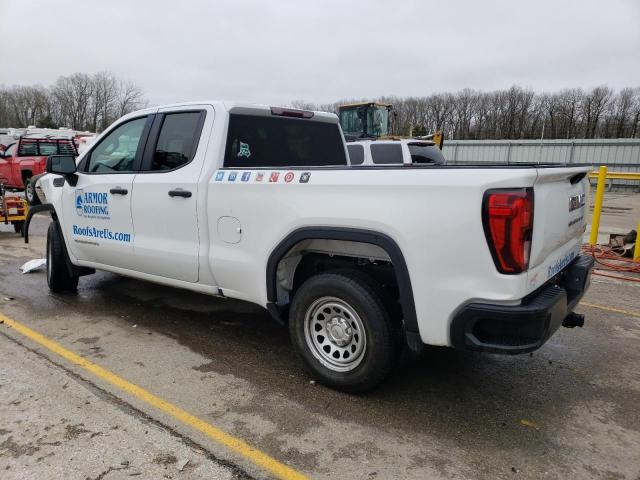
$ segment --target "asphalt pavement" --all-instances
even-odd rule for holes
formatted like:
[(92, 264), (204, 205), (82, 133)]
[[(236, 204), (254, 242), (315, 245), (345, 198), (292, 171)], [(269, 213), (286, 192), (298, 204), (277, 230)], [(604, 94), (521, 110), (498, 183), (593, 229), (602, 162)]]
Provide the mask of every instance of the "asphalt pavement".
[[(311, 382), (291, 348), (286, 329), (275, 324), (263, 309), (246, 303), (210, 297), (101, 272), (81, 279), (77, 294), (50, 294), (43, 271), (22, 275), (17, 267), (28, 260), (43, 257), (47, 217), (36, 218), (28, 246), (8, 227), (0, 226), (0, 313), (88, 362), (81, 366), (6, 323), (0, 325), (0, 478), (68, 479), (171, 478), (272, 478), (277, 465), (290, 466), (292, 473), (320, 479), (490, 479), (591, 478), (639, 480), (640, 465), (640, 284), (595, 277), (590, 290), (577, 311), (586, 315), (585, 328), (562, 329), (541, 349), (529, 355), (507, 356), (470, 353), (429, 347), (415, 363), (397, 369), (385, 384), (367, 395), (345, 395)], [(256, 463), (259, 454), (274, 460), (272, 471)], [(92, 364), (116, 377), (95, 375)], [(236, 440), (246, 443), (251, 450), (233, 447)], [(186, 412), (202, 422), (197, 424), (178, 412)], [(214, 440), (213, 431), (227, 435)]]

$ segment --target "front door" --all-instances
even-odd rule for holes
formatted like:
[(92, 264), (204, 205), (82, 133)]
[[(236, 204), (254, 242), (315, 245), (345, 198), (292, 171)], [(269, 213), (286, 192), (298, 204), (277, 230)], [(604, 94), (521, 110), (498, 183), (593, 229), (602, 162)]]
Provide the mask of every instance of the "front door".
[(122, 268), (130, 269), (133, 259), (135, 234), (131, 214), (131, 202), (134, 177), (141, 158), (145, 140), (152, 118), (142, 116), (124, 122), (114, 128), (88, 152), (79, 165), (77, 184), (73, 186), (65, 181), (63, 202), (65, 236), (70, 251), (77, 259)]
[(143, 157), (142, 167), (133, 184), (132, 215), (136, 233), (134, 243), (136, 270), (168, 278), (192, 282), (198, 282), (198, 270), (199, 240), (197, 207), (199, 190), (198, 183), (205, 156), (208, 134), (212, 124), (213, 110), (210, 106), (189, 106), (188, 111), (185, 107), (160, 109), (156, 116)]

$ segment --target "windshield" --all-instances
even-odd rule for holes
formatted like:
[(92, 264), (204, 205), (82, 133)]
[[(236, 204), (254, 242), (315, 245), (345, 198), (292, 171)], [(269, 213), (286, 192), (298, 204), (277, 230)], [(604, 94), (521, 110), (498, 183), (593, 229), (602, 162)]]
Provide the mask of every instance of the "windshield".
[(389, 135), (388, 128), (389, 113), (386, 107), (375, 107), (369, 109), (367, 123), (367, 134), (376, 137)]
[(355, 134), (359, 135), (363, 133), (363, 124), (362, 113), (359, 112), (363, 109), (352, 108), (352, 109), (344, 110), (340, 111), (340, 124), (343, 132), (351, 134)]
[(342, 109), (339, 114), (340, 124), (342, 129), (345, 134), (357, 135), (359, 137), (364, 136), (373, 137), (377, 137), (389, 135), (389, 112), (386, 106), (360, 106), (354, 108)]

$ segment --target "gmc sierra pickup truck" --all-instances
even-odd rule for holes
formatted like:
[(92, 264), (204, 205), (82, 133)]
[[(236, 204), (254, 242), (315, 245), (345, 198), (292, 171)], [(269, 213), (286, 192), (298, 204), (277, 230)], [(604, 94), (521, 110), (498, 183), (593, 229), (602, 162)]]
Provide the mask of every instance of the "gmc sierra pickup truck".
[(78, 157), (60, 155), (48, 157), (47, 172), (39, 181), (52, 217), (47, 240), (47, 282), (53, 292), (76, 290), (79, 277), (99, 269), (193, 291), (245, 300), (265, 307), (277, 321), (288, 324), (293, 346), (314, 378), (336, 389), (354, 392), (373, 388), (386, 377), (400, 354), (417, 353), (424, 344), (510, 354), (536, 350), (561, 326), (581, 326), (583, 317), (571, 312), (588, 287), (593, 260), (579, 253), (586, 220), (587, 167), (538, 165), (464, 167), (429, 164), (397, 166), (351, 166), (337, 116), (326, 113), (218, 102), (176, 104), (134, 112), (118, 120)]

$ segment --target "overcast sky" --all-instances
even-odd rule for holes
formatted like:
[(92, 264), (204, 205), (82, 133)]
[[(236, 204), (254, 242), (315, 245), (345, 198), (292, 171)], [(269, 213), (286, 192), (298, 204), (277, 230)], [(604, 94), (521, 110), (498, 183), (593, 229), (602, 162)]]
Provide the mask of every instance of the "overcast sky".
[(640, 85), (640, 0), (572, 0), (500, 1), (494, 0), (384, 1), (240, 0), (226, 1), (0, 0), (0, 84), (50, 84), (60, 75), (108, 70), (141, 86), (151, 104), (200, 99), (221, 99), (284, 104), (299, 99), (320, 103), (349, 98), (370, 98), (386, 95), (411, 96), (470, 88), (487, 90), (519, 85), (543, 91), (579, 86), (586, 88), (605, 83), (614, 88)]

